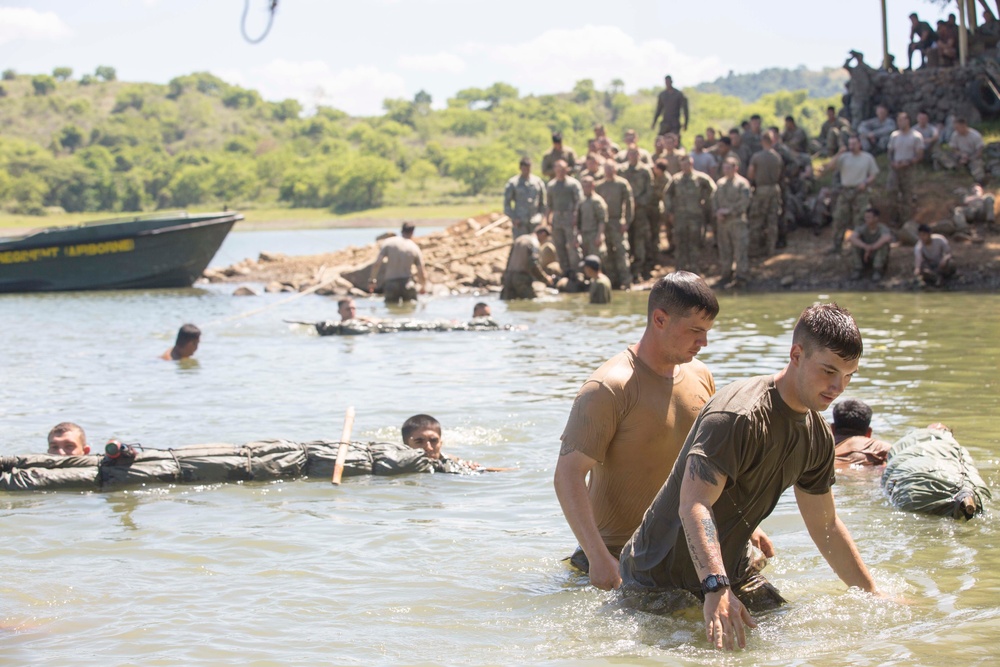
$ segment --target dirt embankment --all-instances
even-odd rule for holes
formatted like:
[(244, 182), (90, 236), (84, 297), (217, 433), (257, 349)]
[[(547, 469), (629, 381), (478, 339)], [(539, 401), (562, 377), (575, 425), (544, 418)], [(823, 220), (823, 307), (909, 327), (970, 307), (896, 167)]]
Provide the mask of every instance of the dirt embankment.
[[(835, 290), (912, 290), (913, 247), (894, 243), (886, 278), (878, 284), (866, 279), (849, 281), (850, 266), (846, 248), (843, 255), (831, 255), (826, 252), (831, 245), (831, 230), (828, 225), (817, 233), (810, 229), (798, 229), (788, 234), (788, 246), (762, 262), (753, 262), (751, 283), (740, 290), (756, 292)], [(440, 295), (499, 290), (511, 240), (510, 222), (494, 213), (458, 222), (444, 230), (414, 239), (424, 254), (431, 294)], [(363, 294), (378, 249), (377, 242), (364, 247), (351, 247), (331, 253), (295, 257), (264, 253), (257, 259), (248, 259), (223, 269), (206, 271), (205, 278), (213, 282), (265, 284), (268, 292), (299, 292), (308, 290), (330, 295)], [(951, 246), (960, 272), (947, 284), (947, 289), (978, 291), (1000, 291), (1000, 230), (987, 228), (979, 223), (977, 242), (953, 238)], [(702, 254), (702, 273), (711, 284), (720, 274), (716, 255), (710, 235)], [(654, 277), (674, 270), (672, 254), (662, 253), (660, 268)], [(917, 216), (919, 222), (930, 222), (942, 216), (938, 210), (924, 209)]]

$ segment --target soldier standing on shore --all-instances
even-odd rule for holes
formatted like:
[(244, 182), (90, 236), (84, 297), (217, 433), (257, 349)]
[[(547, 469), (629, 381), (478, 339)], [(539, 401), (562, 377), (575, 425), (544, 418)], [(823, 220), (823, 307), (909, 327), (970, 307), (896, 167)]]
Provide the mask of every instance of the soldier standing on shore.
[(594, 179), (588, 175), (582, 178), (581, 182), (583, 193), (583, 198), (577, 207), (577, 225), (582, 239), (582, 254), (586, 256), (595, 255), (600, 257), (603, 263), (606, 257), (605, 236), (608, 218), (608, 211), (606, 203), (600, 195), (595, 193), (595, 186)]
[(520, 160), (520, 175), (512, 177), (506, 184), (504, 195), (504, 214), (511, 219), (514, 238), (533, 232), (535, 227), (540, 224), (545, 210), (545, 200), (546, 188), (545, 184), (538, 176), (531, 174), (532, 160), (526, 156)]
[(631, 187), (628, 181), (620, 176), (614, 163), (609, 161), (604, 164), (605, 179), (596, 186), (595, 190), (605, 201), (608, 211), (608, 221), (605, 229), (606, 245), (606, 272), (614, 287), (618, 289), (629, 289), (632, 281), (628, 254), (629, 250), (628, 233), (633, 219), (634, 201)]
[(697, 273), (698, 269), (703, 229), (710, 219), (713, 205), (713, 195), (716, 190), (716, 185), (708, 175), (693, 170), (690, 156), (684, 155), (681, 159), (681, 172), (673, 178), (664, 195), (665, 210), (673, 216), (673, 232), (676, 243), (675, 260), (677, 271), (689, 271)]
[(872, 155), (861, 150), (861, 144), (858, 136), (851, 136), (848, 141), (848, 151), (842, 151), (822, 169), (823, 173), (835, 168), (840, 178), (840, 189), (833, 213), (833, 245), (830, 252), (837, 254), (841, 253), (844, 236), (847, 230), (857, 227), (862, 223), (864, 213), (869, 203), (868, 189), (877, 177), (879, 169)]
[(887, 193), (891, 201), (898, 199), (899, 223), (904, 223), (912, 219), (916, 195), (915, 180), (915, 167), (923, 160), (923, 137), (911, 128), (909, 116), (906, 112), (900, 112), (897, 117), (898, 129), (890, 135), (887, 151), (891, 169), (887, 184)]
[(652, 176), (650, 171), (639, 163), (639, 151), (633, 144), (627, 151), (628, 166), (619, 173), (631, 186), (635, 206), (633, 223), (629, 229), (629, 241), (633, 252), (632, 261), (632, 272), (636, 279), (648, 279), (651, 275), (651, 265), (656, 261), (652, 255), (653, 249), (649, 248), (650, 230), (650, 222), (648, 218), (649, 203), (652, 196)]
[[(737, 173), (738, 162), (735, 157), (729, 157), (722, 163), (723, 177), (717, 182), (717, 189), (713, 197), (717, 225), (716, 229), (720, 264), (720, 284), (726, 287), (733, 287), (745, 284), (749, 277), (749, 232), (746, 214), (750, 204), (751, 192), (749, 181)], [(730, 282), (733, 277), (733, 265), (735, 259), (735, 279)]]
[(769, 133), (764, 133), (761, 138), (762, 150), (752, 156), (748, 169), (748, 180), (755, 185), (750, 205), (749, 214), (750, 256), (770, 256), (776, 249), (781, 201), (780, 183), (783, 173), (783, 160), (773, 148), (773, 139)]
[(555, 178), (556, 174), (555, 166), (557, 161), (561, 160), (565, 162), (568, 168), (568, 173), (572, 173), (576, 165), (576, 157), (572, 148), (563, 146), (561, 132), (554, 132), (551, 137), (552, 141), (552, 148), (543, 156), (542, 165), (543, 176), (548, 179)]
[(553, 232), (552, 240), (556, 248), (560, 266), (564, 275), (572, 275), (576, 270), (580, 262), (579, 249), (578, 230), (576, 226), (576, 209), (583, 197), (582, 187), (579, 181), (568, 175), (569, 168), (567, 162), (560, 159), (555, 162), (554, 167), (555, 176), (548, 184), (547, 194), (548, 210), (548, 222)]
[(660, 124), (658, 134), (662, 135), (673, 133), (677, 135), (679, 145), (682, 128), (680, 117), (683, 113), (683, 131), (687, 130), (689, 112), (687, 99), (682, 92), (674, 88), (671, 75), (666, 75), (665, 80), (665, 89), (659, 94), (656, 109), (651, 127), (654, 130), (657, 126), (657, 120), (662, 116), (662, 120)]

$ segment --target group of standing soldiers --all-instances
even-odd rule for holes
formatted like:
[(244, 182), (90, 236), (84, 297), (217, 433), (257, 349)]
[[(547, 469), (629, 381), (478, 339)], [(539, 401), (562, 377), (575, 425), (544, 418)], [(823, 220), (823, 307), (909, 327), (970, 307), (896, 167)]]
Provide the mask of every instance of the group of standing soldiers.
[[(613, 287), (627, 290), (634, 281), (649, 279), (660, 258), (663, 231), (678, 270), (699, 272), (707, 231), (712, 229), (718, 250), (722, 286), (736, 286), (749, 280), (751, 257), (766, 257), (784, 244), (782, 212), (796, 209), (788, 204), (804, 179), (812, 177), (807, 138), (789, 117), (783, 134), (775, 128), (762, 129), (759, 115), (716, 141), (714, 129), (696, 137), (690, 154), (680, 146), (681, 132), (688, 129), (688, 101), (667, 76), (653, 117), (653, 128), (659, 124), (654, 153), (638, 146), (636, 130), (626, 130), (622, 149), (606, 136), (603, 125), (595, 125), (585, 160), (580, 161), (558, 132), (552, 135), (552, 149), (544, 155), (540, 168), (548, 183), (531, 173), (532, 161), (527, 156), (520, 161), (521, 173), (507, 181), (504, 197), (504, 212), (512, 221), (515, 240), (523, 236), (521, 254), (543, 250), (550, 235), (560, 275), (575, 276), (582, 256), (599, 256)], [(541, 241), (531, 233), (544, 226)], [(536, 280), (542, 268), (535, 268)]]

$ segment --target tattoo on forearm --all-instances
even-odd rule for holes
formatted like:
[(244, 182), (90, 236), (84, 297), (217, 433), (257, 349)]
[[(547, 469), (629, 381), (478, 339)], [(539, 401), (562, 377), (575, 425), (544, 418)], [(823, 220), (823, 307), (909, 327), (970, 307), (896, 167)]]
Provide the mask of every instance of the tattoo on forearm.
[(687, 457), (687, 463), (689, 472), (691, 479), (700, 479), (709, 484), (718, 484), (719, 469), (705, 457), (696, 455)]
[(719, 545), (718, 532), (713, 520), (710, 516), (701, 520), (702, 527), (705, 537), (706, 544), (711, 545)]
[(688, 531), (686, 525), (682, 524), (686, 540), (688, 545), (688, 550), (690, 554), (693, 564), (698, 571), (704, 566), (699, 556), (700, 549), (699, 549), (693, 545), (697, 544), (693, 541), (692, 536)]

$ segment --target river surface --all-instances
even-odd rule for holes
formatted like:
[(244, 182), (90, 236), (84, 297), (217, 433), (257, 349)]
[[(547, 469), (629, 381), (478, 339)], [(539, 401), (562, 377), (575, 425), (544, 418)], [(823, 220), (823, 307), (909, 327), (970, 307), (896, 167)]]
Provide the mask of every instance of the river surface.
[[(496, 320), (527, 327), (526, 331), (419, 333), (347, 338), (316, 336), (310, 328), (281, 321), (335, 318), (335, 299), (311, 295), (247, 318), (233, 316), (289, 298), (287, 294), (232, 298), (233, 284), (178, 290), (0, 296), (3, 348), (0, 354), (0, 455), (45, 451), (45, 433), (60, 420), (80, 422), (97, 448), (111, 436), (158, 447), (279, 437), (294, 440), (339, 439), (345, 408), (356, 406), (355, 440), (396, 440), (400, 423), (416, 412), (430, 412), (443, 422), (446, 452), (491, 466), (516, 466), (516, 471), (478, 476), (421, 475), (348, 479), (339, 489), (321, 481), (166, 487), (104, 493), (0, 494), (0, 665), (302, 664), (377, 665), (415, 664), (946, 665), (995, 664), (1000, 638), (1000, 530), (995, 509), (968, 523), (895, 511), (884, 500), (875, 475), (854, 471), (837, 476), (838, 509), (888, 600), (846, 591), (811, 543), (788, 493), (765, 524), (779, 551), (765, 572), (791, 603), (761, 617), (745, 652), (725, 656), (708, 650), (698, 608), (662, 617), (619, 609), (612, 595), (585, 585), (561, 561), (576, 545), (551, 488), (560, 436), (576, 390), (600, 363), (637, 339), (645, 323), (646, 294), (616, 294), (610, 306), (589, 306), (582, 294), (507, 305), (487, 295)], [(845, 394), (873, 404), (875, 433), (890, 441), (933, 420), (950, 424), (996, 493), (1000, 485), (1000, 296), (977, 294), (797, 294), (727, 296), (702, 358), (719, 384), (782, 368), (797, 314), (813, 301), (833, 299), (855, 312), (867, 347), (858, 375)], [(233, 233), (216, 265), (261, 251), (312, 252), (369, 241), (377, 231)], [(390, 311), (377, 299), (359, 301), (361, 315), (467, 319), (478, 296), (433, 299)], [(160, 362), (180, 323), (202, 324), (205, 333), (194, 363)]]

